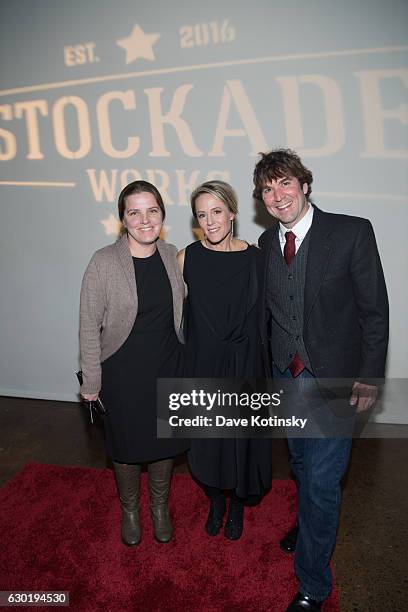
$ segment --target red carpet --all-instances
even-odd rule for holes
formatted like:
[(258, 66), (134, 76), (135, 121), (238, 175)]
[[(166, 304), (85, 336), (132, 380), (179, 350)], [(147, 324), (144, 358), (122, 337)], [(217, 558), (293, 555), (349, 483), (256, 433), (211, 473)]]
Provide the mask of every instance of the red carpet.
[[(76, 611), (132, 611), (283, 612), (297, 590), (292, 558), (279, 550), (278, 542), (295, 519), (295, 488), (291, 481), (274, 481), (273, 489), (258, 507), (246, 508), (246, 524), (243, 537), (237, 542), (229, 542), (221, 535), (211, 539), (202, 531), (208, 507), (205, 496), (188, 475), (176, 474), (173, 480), (171, 506), (175, 528), (175, 539), (165, 546), (154, 542), (148, 511), (147, 482), (144, 474), (142, 497), (142, 543), (131, 550), (120, 543), (120, 507), (117, 499), (113, 473), (109, 470), (54, 466), (31, 463), (0, 490), (0, 590), (62, 590), (70, 592), (70, 609)], [(337, 593), (324, 606), (324, 612), (337, 612), (339, 608)]]

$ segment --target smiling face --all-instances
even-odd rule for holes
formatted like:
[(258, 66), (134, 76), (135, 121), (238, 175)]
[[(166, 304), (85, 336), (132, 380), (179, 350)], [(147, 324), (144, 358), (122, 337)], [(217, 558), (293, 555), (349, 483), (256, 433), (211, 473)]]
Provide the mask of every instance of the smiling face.
[(195, 211), (198, 222), (205, 235), (206, 239), (213, 244), (218, 244), (231, 233), (232, 223), (236, 215), (231, 212), (226, 204), (219, 198), (211, 194), (203, 193), (195, 200)]
[(163, 219), (161, 210), (153, 194), (148, 192), (139, 192), (127, 196), (125, 202), (126, 202), (123, 223), (127, 230), (130, 247), (134, 249), (144, 250), (155, 242), (159, 236), (162, 226)]
[(308, 191), (308, 184), (305, 183), (301, 186), (297, 178), (288, 176), (290, 177), (282, 177), (275, 180), (267, 181), (262, 190), (262, 199), (268, 212), (282, 223), (286, 228), (290, 229), (294, 227), (297, 222), (305, 216), (309, 207), (306, 195)]

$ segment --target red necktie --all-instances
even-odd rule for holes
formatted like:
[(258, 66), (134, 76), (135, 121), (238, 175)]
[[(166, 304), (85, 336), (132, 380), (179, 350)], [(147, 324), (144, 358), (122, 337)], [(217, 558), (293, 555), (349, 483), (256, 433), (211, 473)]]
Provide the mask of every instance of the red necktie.
[[(296, 248), (295, 243), (296, 235), (291, 231), (285, 232), (285, 243), (283, 252), (285, 261), (288, 266), (290, 265), (294, 257), (296, 252)], [(296, 353), (292, 361), (289, 366), (291, 373), (294, 378), (298, 376), (305, 368), (305, 366), (302, 361), (298, 353)]]
[(284, 247), (283, 253), (285, 261), (288, 266), (290, 265), (294, 257), (296, 252), (296, 248), (295, 243), (296, 235), (291, 231), (285, 232), (285, 239), (286, 241)]

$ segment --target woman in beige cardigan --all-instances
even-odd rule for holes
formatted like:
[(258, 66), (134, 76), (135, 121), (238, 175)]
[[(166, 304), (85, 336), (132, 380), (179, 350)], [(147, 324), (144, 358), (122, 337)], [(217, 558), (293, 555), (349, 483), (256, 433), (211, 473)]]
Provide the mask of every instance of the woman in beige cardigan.
[(123, 188), (118, 201), (119, 217), (125, 227), (126, 233), (114, 244), (98, 250), (93, 256), (87, 268), (82, 282), (80, 316), (80, 357), (83, 374), (82, 397), (88, 401), (95, 401), (100, 395), (106, 407), (105, 428), (107, 451), (113, 462), (122, 510), (122, 539), (129, 547), (139, 543), (141, 536), (139, 517), (139, 498), (141, 463), (148, 463), (150, 502), (155, 538), (160, 542), (169, 542), (173, 533), (168, 507), (168, 497), (174, 456), (186, 449), (186, 443), (182, 440), (156, 439), (156, 381), (158, 377), (182, 377), (183, 348), (180, 342), (184, 286), (176, 260), (176, 248), (159, 239), (165, 213), (162, 197), (154, 185), (144, 181), (136, 181)]

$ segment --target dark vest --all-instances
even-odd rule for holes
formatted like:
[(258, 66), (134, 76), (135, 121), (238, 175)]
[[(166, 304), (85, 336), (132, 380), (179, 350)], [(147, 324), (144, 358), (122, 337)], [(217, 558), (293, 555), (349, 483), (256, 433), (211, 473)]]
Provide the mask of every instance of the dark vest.
[(283, 372), (290, 364), (297, 351), (307, 369), (311, 370), (311, 364), (304, 344), (303, 332), (304, 293), (307, 259), (310, 235), (309, 230), (289, 267), (284, 260), (279, 240), (279, 230), (277, 230), (273, 240), (268, 265), (268, 277), (267, 282), (266, 305), (270, 315), (270, 338), (272, 359), (279, 369)]

